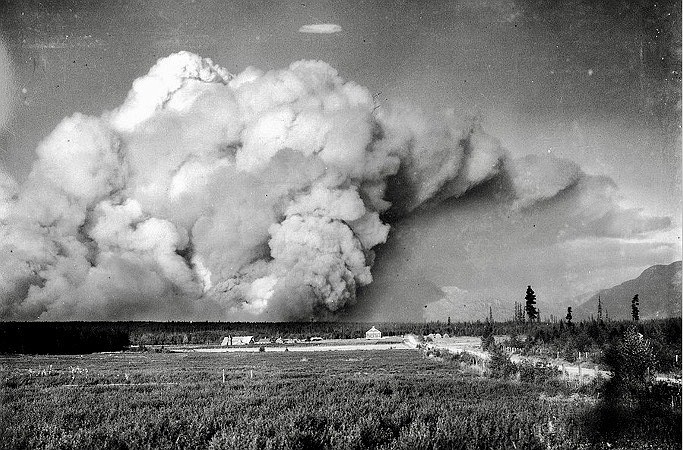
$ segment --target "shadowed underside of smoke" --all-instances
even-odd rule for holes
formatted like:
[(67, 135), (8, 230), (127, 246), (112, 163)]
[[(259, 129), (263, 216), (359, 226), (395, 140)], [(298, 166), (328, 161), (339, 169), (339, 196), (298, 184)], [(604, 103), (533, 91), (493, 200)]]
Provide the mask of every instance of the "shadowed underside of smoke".
[[(583, 176), (572, 162), (553, 160), (509, 162), (498, 142), (474, 123), (462, 128), (406, 107), (377, 107), (367, 89), (341, 79), (333, 68), (320, 61), (300, 61), (283, 70), (264, 72), (252, 67), (235, 76), (208, 60), (184, 51), (159, 60), (147, 75), (137, 79), (122, 106), (97, 118), (78, 114), (64, 119), (36, 149), (37, 159), (27, 180), (19, 187), (7, 174), (0, 174), (0, 319), (183, 319), (278, 320), (308, 317), (331, 318), (355, 303), (357, 289), (372, 282), (373, 248), (386, 241), (392, 220), (445, 199), (466, 195), (468, 190), (503, 172), (515, 175), (516, 208), (525, 208), (576, 183)], [(541, 166), (546, 176), (540, 177), (529, 166)]]

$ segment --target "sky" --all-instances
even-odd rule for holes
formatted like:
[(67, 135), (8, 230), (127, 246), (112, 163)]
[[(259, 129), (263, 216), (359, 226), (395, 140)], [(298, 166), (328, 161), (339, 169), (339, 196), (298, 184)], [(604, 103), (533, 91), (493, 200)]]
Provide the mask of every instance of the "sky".
[[(520, 174), (532, 166), (551, 174), (556, 168), (526, 157), (534, 155), (574, 161), (586, 180), (570, 180), (546, 196), (537, 193), (539, 185), (554, 185), (546, 179), (536, 181), (532, 189), (533, 205), (526, 205), (510, 193), (510, 184), (520, 192), (526, 189), (514, 175), (488, 178), (464, 194), (385, 219), (392, 226), (386, 243), (376, 247), (371, 284), (359, 287), (357, 298), (339, 311), (340, 317), (357, 320), (445, 320), (445, 316), (484, 318), (490, 304), (500, 316), (510, 315), (514, 301), (522, 301), (527, 285), (534, 285), (542, 310), (555, 311), (600, 289), (622, 283), (653, 264), (666, 264), (681, 258), (681, 159), (680, 108), (681, 33), (680, 2), (603, 2), (493, 1), (265, 2), (180, 1), (166, 2), (123, 0), (105, 3), (80, 1), (9, 1), (0, 6), (0, 75), (4, 80), (0, 106), (0, 166), (21, 185), (37, 160), (36, 148), (64, 118), (76, 112), (96, 116), (122, 105), (134, 79), (143, 76), (158, 59), (183, 50), (207, 57), (234, 75), (253, 65), (265, 71), (284, 68), (301, 59), (323, 60), (337, 70), (340, 77), (366, 87), (381, 112), (400, 105), (461, 124), (474, 121), (498, 141)], [(573, 169), (558, 170), (560, 178)]]

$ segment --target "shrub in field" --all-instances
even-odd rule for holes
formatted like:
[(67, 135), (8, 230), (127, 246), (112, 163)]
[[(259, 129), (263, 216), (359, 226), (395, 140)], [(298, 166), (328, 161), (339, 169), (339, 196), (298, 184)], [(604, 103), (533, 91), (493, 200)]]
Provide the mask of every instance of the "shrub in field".
[(514, 376), (517, 372), (517, 367), (511, 362), (509, 357), (505, 354), (499, 346), (493, 346), (490, 353), (491, 357), (489, 364), (489, 375), (493, 378), (506, 379)]
[(627, 443), (636, 447), (644, 446), (653, 441), (663, 448), (680, 448), (681, 440), (681, 415), (680, 404), (674, 400), (681, 397), (681, 384), (670, 385), (656, 382), (654, 374), (656, 359), (650, 342), (633, 326), (626, 330), (621, 341), (613, 344), (605, 351), (604, 360), (612, 372), (612, 376), (604, 385), (603, 398), (585, 418), (585, 428), (594, 441), (610, 441)]
[(605, 353), (604, 360), (612, 372), (612, 376), (606, 386), (606, 395), (611, 402), (622, 403), (632, 406), (647, 399), (650, 388), (655, 378), (655, 370), (656, 360), (650, 342), (639, 333), (635, 327), (630, 327), (626, 332), (622, 341), (608, 348)]
[(518, 365), (519, 377), (520, 381), (530, 383), (544, 384), (552, 380), (557, 380), (561, 374), (560, 370), (552, 366), (546, 365), (538, 366), (530, 362), (524, 361)]

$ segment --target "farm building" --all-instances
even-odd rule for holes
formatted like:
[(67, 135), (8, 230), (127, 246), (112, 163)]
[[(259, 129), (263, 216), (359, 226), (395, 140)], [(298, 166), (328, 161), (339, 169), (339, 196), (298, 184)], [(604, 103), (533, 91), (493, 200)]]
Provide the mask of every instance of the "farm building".
[(367, 331), (365, 335), (366, 339), (380, 339), (382, 336), (381, 331), (377, 330), (374, 326), (372, 328)]
[(221, 346), (236, 345), (244, 345), (253, 344), (253, 336), (227, 336), (222, 339)]

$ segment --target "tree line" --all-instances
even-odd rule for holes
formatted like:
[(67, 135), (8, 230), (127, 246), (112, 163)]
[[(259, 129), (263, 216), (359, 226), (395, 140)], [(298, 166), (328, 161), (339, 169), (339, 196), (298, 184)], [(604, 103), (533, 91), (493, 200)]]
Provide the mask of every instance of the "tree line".
[[(545, 349), (548, 353), (559, 352), (569, 358), (577, 352), (596, 352), (624, 333), (631, 321), (613, 321), (609, 322), (593, 320), (577, 322), (536, 323), (533, 327), (515, 321), (495, 322), (490, 319), (486, 321), (462, 322), (429, 322), (425, 323), (379, 322), (373, 324), (362, 322), (0, 322), (0, 353), (49, 354), (72, 354), (124, 350), (130, 346), (169, 345), (218, 345), (224, 336), (252, 335), (256, 339), (295, 338), (303, 340), (318, 337), (325, 339), (346, 339), (363, 338), (371, 325), (375, 325), (385, 336), (400, 336), (408, 334), (423, 336), (434, 334), (461, 336), (508, 335), (508, 345), (521, 349)], [(681, 348), (681, 318), (641, 321), (637, 322), (638, 330), (653, 342), (658, 358), (674, 361)]]
[(19, 354), (81, 354), (106, 351), (119, 351), (128, 348), (130, 344), (129, 330), (124, 324), (113, 322), (0, 322), (0, 353)]

